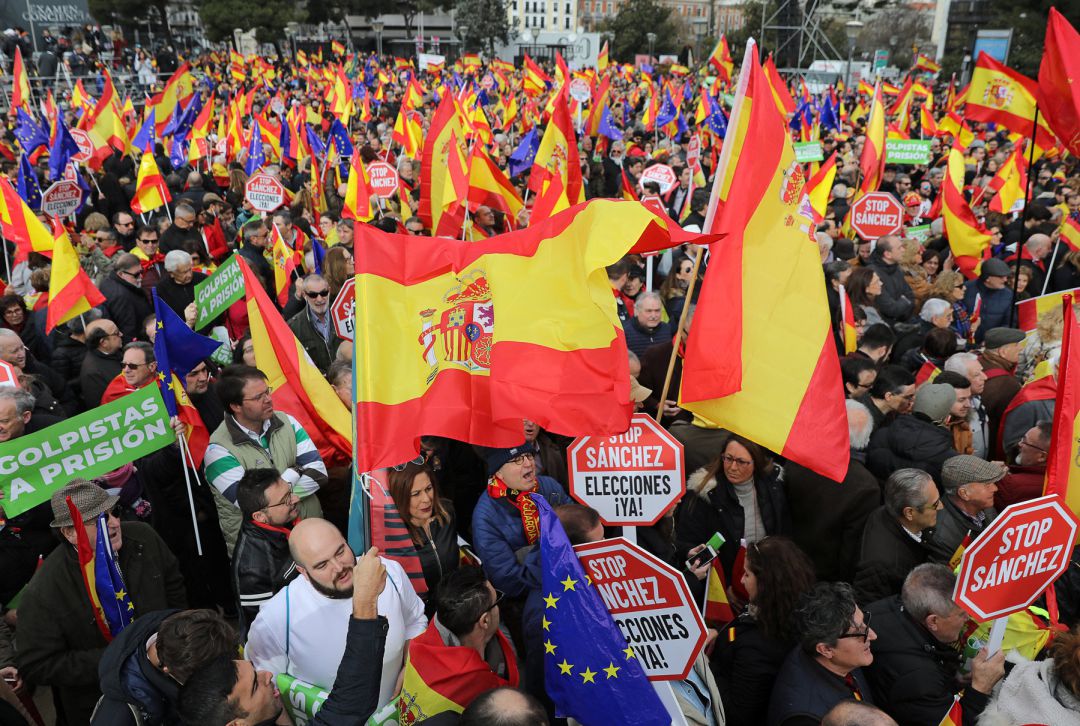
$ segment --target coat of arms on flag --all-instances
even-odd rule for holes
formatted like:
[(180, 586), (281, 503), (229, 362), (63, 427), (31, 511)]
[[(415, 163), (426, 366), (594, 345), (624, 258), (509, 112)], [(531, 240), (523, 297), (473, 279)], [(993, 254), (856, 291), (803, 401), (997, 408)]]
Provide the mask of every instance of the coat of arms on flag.
[(430, 385), (439, 371), (441, 362), (471, 373), (489, 371), (494, 323), (494, 309), (486, 277), (482, 270), (476, 270), (458, 279), (461, 284), (447, 291), (443, 298), (446, 307), (426, 309), (420, 312), (421, 334), (418, 341), (423, 347), (423, 355), (431, 369), (426, 381)]

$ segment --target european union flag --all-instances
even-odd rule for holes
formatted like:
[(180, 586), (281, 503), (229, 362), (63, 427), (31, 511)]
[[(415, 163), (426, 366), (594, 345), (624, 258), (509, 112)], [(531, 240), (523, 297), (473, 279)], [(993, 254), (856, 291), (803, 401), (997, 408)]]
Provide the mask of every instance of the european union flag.
[(613, 724), (651, 726), (670, 723), (671, 719), (646, 676), (642, 667), (595, 589), (588, 580), (566, 534), (549, 504), (540, 496), (534, 500), (539, 511), (541, 532), (542, 592), (545, 607), (541, 624), (545, 632), (545, 686), (559, 716), (572, 717), (586, 726)]
[(326, 250), (318, 239), (312, 237), (311, 241), (314, 267), (314, 272), (317, 274), (323, 274), (323, 266), (326, 253)]
[(145, 120), (143, 124), (132, 140), (132, 147), (137, 148), (143, 151), (153, 151), (155, 140), (155, 115), (152, 111)]
[(97, 519), (97, 535), (94, 553), (94, 586), (106, 624), (112, 636), (117, 636), (134, 618), (134, 606), (126, 589), (108, 533), (106, 514), (102, 512)]
[(312, 153), (317, 159), (321, 159), (325, 157), (326, 153), (326, 148), (325, 144), (315, 131), (308, 123), (304, 124), (309, 146), (311, 147)]
[(333, 144), (335, 150), (342, 164), (348, 165), (354, 150), (348, 132), (340, 120), (335, 118), (330, 127), (328, 134), (328, 143)]
[(14, 133), (25, 154), (30, 154), (41, 147), (50, 145), (48, 135), (23, 108), (19, 107), (17, 111), (17, 118)]
[(719, 104), (710, 97), (709, 101), (711, 109), (710, 113), (706, 118), (706, 126), (721, 139), (725, 138), (728, 126), (727, 122), (728, 120)]
[(678, 112), (677, 108), (673, 102), (668, 91), (665, 91), (664, 98), (656, 120), (656, 127), (662, 127), (674, 120)]
[[(210, 356), (223, 344), (219, 341), (199, 334), (189, 328), (183, 319), (158, 297), (157, 290), (153, 289), (153, 293), (156, 323), (156, 333), (154, 343), (154, 349), (159, 371), (164, 375), (168, 375), (170, 371), (181, 377), (185, 376), (202, 361)], [(170, 415), (175, 415), (175, 411), (170, 411)]]
[(622, 131), (614, 125), (610, 110), (605, 104), (602, 112), (601, 119), (598, 128), (598, 133), (614, 141), (622, 140), (623, 136)]
[(832, 102), (827, 100), (823, 103), (823, 107), (820, 116), (821, 125), (823, 129), (839, 131), (840, 127), (838, 109)]
[(79, 148), (63, 121), (62, 114), (57, 113), (55, 136), (49, 154), (49, 164), (50, 180), (54, 182), (59, 180), (70, 162), (72, 157), (79, 153)]
[(261, 129), (258, 122), (254, 121), (252, 127), (245, 169), (246, 174), (250, 177), (254, 174), (266, 163), (261, 134)]
[(22, 153), (20, 157), (17, 181), (17, 190), (19, 195), (33, 211), (40, 211), (42, 199), (41, 192), (36, 173), (30, 163), (27, 153)]
[(540, 139), (535, 126), (524, 136), (518, 146), (512, 153), (509, 160), (509, 170), (511, 178), (531, 168), (540, 144)]

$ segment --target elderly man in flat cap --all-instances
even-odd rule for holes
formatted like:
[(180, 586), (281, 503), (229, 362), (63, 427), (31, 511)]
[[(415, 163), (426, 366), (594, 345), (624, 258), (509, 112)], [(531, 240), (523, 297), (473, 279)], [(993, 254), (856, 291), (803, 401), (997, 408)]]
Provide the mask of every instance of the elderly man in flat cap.
[(997, 484), (1008, 472), (1001, 462), (989, 462), (973, 455), (960, 455), (948, 459), (942, 466), (943, 509), (939, 512), (935, 529), (927, 545), (932, 560), (947, 563), (968, 534), (974, 539), (998, 516), (994, 504), (994, 495), (997, 490)]

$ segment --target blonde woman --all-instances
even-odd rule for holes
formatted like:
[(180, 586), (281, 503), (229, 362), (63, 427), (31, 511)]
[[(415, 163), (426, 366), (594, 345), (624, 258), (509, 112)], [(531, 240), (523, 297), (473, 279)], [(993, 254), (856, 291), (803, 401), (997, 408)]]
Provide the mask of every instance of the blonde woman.
[(910, 287), (915, 297), (915, 310), (917, 314), (922, 305), (930, 295), (931, 281), (927, 270), (922, 266), (923, 258), (923, 251), (920, 243), (910, 239), (902, 239), (901, 244), (901, 252), (900, 264), (905, 280)]
[(966, 341), (969, 346), (973, 343), (975, 333), (981, 323), (980, 319), (972, 322), (963, 303), (965, 292), (965, 277), (960, 273), (953, 270), (945, 270), (940, 272), (928, 291), (929, 297), (943, 299), (951, 304), (953, 313), (952, 329), (960, 340)]
[[(1063, 307), (1055, 306), (1041, 315), (1040, 315), (1035, 329), (1028, 337), (1019, 355), (1016, 372), (1017, 378), (1023, 382), (1027, 382), (1035, 373), (1036, 366), (1043, 361), (1049, 359), (1055, 352), (1060, 350), (1064, 324)], [(1080, 305), (1074, 305), (1074, 312), (1080, 312)]]

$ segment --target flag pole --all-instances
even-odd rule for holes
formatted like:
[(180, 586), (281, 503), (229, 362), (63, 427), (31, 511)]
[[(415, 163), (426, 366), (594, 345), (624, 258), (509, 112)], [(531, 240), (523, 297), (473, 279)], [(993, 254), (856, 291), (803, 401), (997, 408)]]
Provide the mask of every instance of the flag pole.
[(1054, 269), (1054, 266), (1061, 244), (1060, 240), (1054, 244), (1054, 248), (1047, 268), (1042, 289), (1039, 296), (1046, 295), (1051, 276)]
[[(1029, 141), (1027, 174), (1028, 178), (1025, 188), (1025, 202), (1021, 218), (1021, 225), (1027, 214), (1033, 191), (1035, 176), (1033, 170), (1035, 149), (1039, 117), (1039, 106), (1036, 102), (1034, 114), (1032, 135)], [(1022, 253), (1022, 243), (1018, 240), (1016, 244), (1016, 260), (1013, 273), (1013, 294), (1014, 304), (1011, 308), (1009, 322), (1009, 327), (1015, 327), (1018, 314), (1016, 303), (1016, 289), (1018, 282)], [(1053, 267), (1047, 269), (1044, 285), (1045, 292), (1045, 282), (1049, 280)], [(1058, 242), (1055, 246), (1055, 254), (1057, 248)]]
[(673, 343), (673, 349), (669, 361), (657, 408), (656, 419), (659, 424), (662, 418), (664, 407), (669, 391), (675, 365), (684, 334), (684, 328), (691, 304), (692, 296), (697, 282), (700, 265), (704, 255), (704, 248), (699, 245), (695, 259), (691, 278), (686, 293), (686, 298), (679, 318), (678, 325)]
[(191, 453), (187, 451), (187, 442), (185, 437), (182, 435), (177, 437), (177, 442), (181, 452), (181, 465), (184, 472), (185, 483), (188, 497), (190, 511), (192, 519), (193, 529), (198, 555), (203, 557), (203, 552), (194, 502), (191, 484), (190, 471), (188, 467), (188, 461)]

